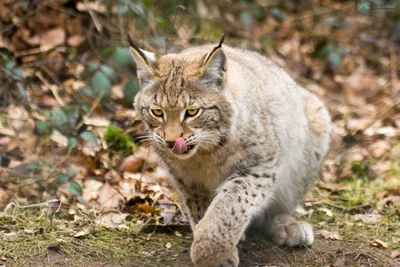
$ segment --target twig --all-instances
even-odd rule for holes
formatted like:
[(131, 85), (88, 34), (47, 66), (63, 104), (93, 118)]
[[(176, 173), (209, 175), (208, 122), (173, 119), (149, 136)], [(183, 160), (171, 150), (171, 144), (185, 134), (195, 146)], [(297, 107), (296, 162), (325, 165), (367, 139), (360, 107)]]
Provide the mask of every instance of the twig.
[(103, 32), (102, 31), (102, 27), (101, 24), (100, 24), (96, 14), (92, 11), (88, 5), (88, 4), (87, 0), (84, 0), (84, 2), (93, 21), (96, 28), (99, 33)]
[(93, 103), (90, 110), (89, 111), (82, 119), (76, 127), (75, 125), (75, 128), (76, 130), (80, 128), (83, 124), (85, 119), (87, 119), (92, 113), (99, 103), (102, 98), (103, 94), (104, 96), (104, 91), (102, 91), (97, 97)]
[(400, 85), (397, 73), (398, 69), (398, 62), (397, 58), (396, 49), (392, 42), (391, 44), (390, 42), (389, 47), (390, 60), (391, 70), (391, 81), (393, 92), (393, 98), (396, 99), (400, 98)]
[(369, 207), (372, 205), (368, 204), (364, 204), (351, 207), (346, 207), (335, 204), (329, 202), (323, 201), (306, 201), (307, 203), (311, 203), (313, 205), (325, 205), (333, 207), (339, 209), (347, 211), (351, 210), (365, 208), (365, 207)]
[(35, 74), (45, 85), (48, 89), (50, 89), (55, 98), (60, 105), (60, 106), (65, 107), (65, 103), (64, 102), (59, 95), (57, 91), (54, 87), (56, 85), (51, 85), (43, 76), (40, 72), (36, 72)]
[(59, 211), (61, 207), (62, 203), (57, 199), (53, 199), (46, 202), (36, 204), (26, 205), (23, 206), (18, 204), (17, 202), (10, 202), (6, 207), (4, 210), (4, 213), (13, 208), (20, 209), (39, 208), (45, 207), (50, 208), (52, 208), (56, 206), (52, 203), (57, 203), (57, 209), (55, 212), (55, 213)]
[[(363, 132), (369, 128), (377, 121), (380, 119), (381, 119), (385, 118), (387, 114), (388, 114), (400, 104), (400, 99), (398, 99), (393, 105), (389, 107), (385, 110), (377, 114), (371, 121), (371, 122), (366, 125), (361, 131)], [(360, 131), (359, 129), (358, 131)]]

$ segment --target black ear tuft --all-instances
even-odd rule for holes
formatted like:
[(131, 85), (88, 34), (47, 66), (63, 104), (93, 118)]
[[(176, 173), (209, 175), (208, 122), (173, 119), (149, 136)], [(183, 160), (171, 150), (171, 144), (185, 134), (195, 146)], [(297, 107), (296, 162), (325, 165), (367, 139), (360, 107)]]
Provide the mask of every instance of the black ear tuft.
[(203, 62), (203, 66), (206, 65), (206, 64), (213, 55), (218, 49), (222, 48), (222, 45), (224, 41), (225, 35), (226, 34), (223, 34), (218, 45), (214, 47), (212, 51), (206, 56)]
[(140, 49), (132, 40), (128, 34), (127, 38), (130, 45), (130, 49), (134, 62), (135, 60), (139, 83), (142, 88), (147, 86), (151, 82), (153, 73), (153, 67), (155, 63), (156, 59), (156, 55), (153, 53)]
[(203, 58), (205, 58), (203, 62), (201, 80), (206, 84), (212, 85), (212, 84), (220, 87), (222, 85), (226, 71), (226, 60), (227, 62), (226, 56), (222, 48), (223, 41), (225, 36), (223, 35), (218, 45), (214, 47), (212, 51)]
[(143, 58), (148, 65), (149, 63), (147, 58), (141, 49), (134, 43), (129, 34), (127, 36), (128, 42), (131, 48), (132, 48), (137, 51), (139, 55)]

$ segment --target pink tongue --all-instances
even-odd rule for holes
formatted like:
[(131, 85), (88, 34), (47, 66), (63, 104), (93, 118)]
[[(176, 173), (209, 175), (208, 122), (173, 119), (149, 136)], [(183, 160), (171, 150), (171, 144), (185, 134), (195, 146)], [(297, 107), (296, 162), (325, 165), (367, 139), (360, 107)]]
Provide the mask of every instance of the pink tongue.
[(182, 154), (187, 151), (187, 146), (185, 142), (184, 138), (181, 137), (177, 139), (174, 146), (173, 145), (172, 151), (177, 154)]

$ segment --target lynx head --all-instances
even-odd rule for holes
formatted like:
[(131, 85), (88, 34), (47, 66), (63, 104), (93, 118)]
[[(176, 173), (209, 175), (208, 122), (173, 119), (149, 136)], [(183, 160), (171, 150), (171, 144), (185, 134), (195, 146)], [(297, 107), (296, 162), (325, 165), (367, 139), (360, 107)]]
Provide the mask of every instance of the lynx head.
[(132, 55), (137, 67), (137, 74), (140, 86), (140, 90), (135, 98), (134, 105), (141, 116), (147, 131), (147, 138), (163, 156), (174, 156), (180, 159), (187, 159), (198, 153), (209, 153), (220, 146), (226, 139), (232, 113), (231, 105), (224, 96), (224, 85), (226, 77), (226, 56), (221, 46), (223, 38), (219, 45), (207, 53), (201, 55), (173, 54), (159, 55), (140, 49), (130, 41)]

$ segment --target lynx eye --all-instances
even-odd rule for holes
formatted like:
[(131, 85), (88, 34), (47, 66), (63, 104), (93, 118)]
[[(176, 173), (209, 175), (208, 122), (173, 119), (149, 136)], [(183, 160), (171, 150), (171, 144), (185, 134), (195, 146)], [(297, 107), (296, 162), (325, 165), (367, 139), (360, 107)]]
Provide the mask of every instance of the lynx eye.
[(199, 110), (200, 109), (190, 109), (186, 110), (186, 115), (189, 116), (194, 116), (198, 114)]
[(152, 109), (151, 112), (152, 112), (154, 116), (158, 117), (162, 117), (163, 115), (163, 111), (160, 109)]

